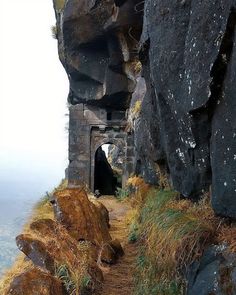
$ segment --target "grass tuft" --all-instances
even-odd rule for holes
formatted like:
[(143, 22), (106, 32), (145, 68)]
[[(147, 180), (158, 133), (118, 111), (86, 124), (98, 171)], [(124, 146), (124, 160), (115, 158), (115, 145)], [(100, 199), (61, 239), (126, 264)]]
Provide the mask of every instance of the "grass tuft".
[(58, 39), (58, 30), (56, 25), (52, 25), (54, 26), (51, 26), (51, 34), (53, 38), (54, 39)]
[(122, 201), (129, 197), (129, 193), (130, 194), (128, 189), (126, 188), (121, 188), (117, 187), (116, 194), (116, 198), (120, 201)]
[(129, 214), (128, 221), (130, 225), (130, 230), (129, 241), (134, 242), (138, 241), (139, 253), (136, 265), (135, 280), (135, 290), (134, 295), (173, 295), (184, 294), (185, 290), (185, 283), (183, 275), (188, 265), (200, 258), (205, 248), (210, 244), (216, 241), (216, 230), (219, 226), (220, 220), (216, 217), (210, 205), (209, 198), (205, 198), (200, 202), (195, 204), (188, 200), (181, 199), (178, 193), (170, 189), (154, 189), (147, 185), (143, 180), (138, 177), (129, 178), (128, 184), (135, 188), (135, 192), (132, 201), (133, 211)]

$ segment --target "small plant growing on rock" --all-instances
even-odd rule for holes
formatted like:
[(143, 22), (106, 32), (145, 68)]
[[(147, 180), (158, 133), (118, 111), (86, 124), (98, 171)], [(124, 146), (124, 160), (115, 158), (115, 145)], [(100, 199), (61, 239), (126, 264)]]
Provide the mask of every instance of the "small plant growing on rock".
[(134, 105), (131, 111), (134, 115), (136, 117), (140, 114), (142, 103), (142, 101), (138, 100), (137, 100)]
[(72, 279), (68, 268), (67, 265), (61, 265), (56, 268), (56, 273), (55, 273), (58, 278), (62, 281), (65, 287), (65, 288), (69, 294), (76, 294), (76, 282), (73, 280)]
[(81, 291), (85, 290), (90, 289), (90, 286), (92, 282), (91, 281), (91, 277), (87, 275), (86, 275), (82, 278), (81, 283)]
[(126, 199), (129, 195), (129, 190), (125, 188), (121, 188), (117, 187), (116, 194), (117, 199), (121, 201)]
[(51, 32), (52, 36), (54, 39), (58, 39), (58, 33), (57, 26), (55, 25), (53, 26), (51, 26)]

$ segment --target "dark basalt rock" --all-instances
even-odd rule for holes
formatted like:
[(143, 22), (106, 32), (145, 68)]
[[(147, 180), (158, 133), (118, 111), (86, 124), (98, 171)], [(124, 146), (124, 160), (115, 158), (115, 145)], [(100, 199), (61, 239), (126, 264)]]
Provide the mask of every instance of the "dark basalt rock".
[(107, 109), (126, 110), (129, 106), (131, 97), (135, 89), (137, 60), (141, 59), (147, 91), (142, 103), (142, 109), (139, 117), (135, 122), (134, 134), (136, 173), (141, 174), (149, 183), (158, 184), (158, 169), (168, 175), (168, 182), (186, 198), (197, 199), (212, 186), (212, 204), (215, 211), (219, 215), (236, 218), (236, 155), (235, 88), (235, 71), (236, 66), (235, 47), (236, 0), (148, 0), (144, 1), (134, 0), (119, 1), (111, 0), (87, 1), (73, 0), (67, 1), (63, 11), (56, 13), (57, 21), (60, 58), (68, 74), (70, 84), (69, 103), (74, 104), (88, 104)]
[[(178, 1), (154, 0), (145, 2), (142, 42), (149, 49), (143, 55), (146, 60), (142, 62), (148, 67), (145, 74), (147, 88), (153, 89), (144, 99), (143, 106), (154, 98), (155, 102), (148, 113), (141, 112), (140, 127), (146, 123), (149, 140), (149, 144), (154, 147), (156, 157), (147, 155), (148, 161), (165, 163), (170, 173), (171, 181), (175, 189), (188, 198), (196, 198), (212, 184), (213, 207), (218, 214), (236, 218), (236, 203), (233, 198), (236, 188), (236, 162), (235, 158), (236, 149), (234, 141), (235, 125), (234, 119), (235, 105), (235, 9), (236, 1), (192, 1), (188, 0)], [(138, 131), (139, 151), (147, 145)], [(156, 131), (147, 125), (150, 116), (155, 124)], [(141, 155), (141, 160), (147, 162)]]
[(194, 262), (189, 269), (187, 277), (188, 283), (187, 291), (187, 295), (207, 295), (214, 294), (221, 295), (236, 294), (236, 258), (235, 254), (227, 252), (226, 246), (222, 245), (220, 246), (213, 246), (207, 249), (202, 257), (199, 262)]
[(135, 6), (139, 1), (135, 0), (121, 1), (107, 0), (109, 1), (102, 0), (96, 1), (92, 0), (86, 1), (77, 0), (67, 1), (62, 14), (56, 14), (58, 31), (59, 51), (60, 58), (67, 72), (70, 82), (70, 91), (68, 99), (70, 103), (74, 104), (81, 103), (86, 103), (104, 107), (109, 107), (115, 109), (124, 109), (128, 108), (130, 97), (135, 85), (133, 69), (133, 62), (136, 61), (138, 54), (137, 46), (142, 27), (142, 13), (134, 10)]

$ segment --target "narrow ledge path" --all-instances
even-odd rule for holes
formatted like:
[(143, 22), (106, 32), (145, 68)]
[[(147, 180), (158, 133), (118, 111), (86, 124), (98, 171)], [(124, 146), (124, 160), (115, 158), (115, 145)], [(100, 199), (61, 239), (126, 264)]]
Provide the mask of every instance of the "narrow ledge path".
[(104, 278), (104, 282), (102, 288), (102, 290), (100, 294), (105, 295), (132, 295), (134, 286), (133, 277), (134, 268), (137, 255), (137, 245), (128, 243), (128, 232), (126, 216), (130, 212), (131, 208), (129, 204), (122, 202), (117, 201), (116, 197), (110, 196), (104, 196), (98, 199), (109, 211), (110, 221), (110, 233), (113, 239), (117, 239), (121, 242), (123, 249), (125, 253), (119, 260), (115, 265), (108, 266), (103, 268)]

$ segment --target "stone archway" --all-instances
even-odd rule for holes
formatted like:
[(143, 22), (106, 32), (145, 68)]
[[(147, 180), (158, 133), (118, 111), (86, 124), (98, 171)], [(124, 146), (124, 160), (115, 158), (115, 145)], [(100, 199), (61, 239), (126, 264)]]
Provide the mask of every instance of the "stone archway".
[(123, 167), (124, 161), (124, 151), (122, 147), (119, 147), (110, 142), (106, 142), (106, 143), (98, 147), (95, 152), (94, 159), (94, 184), (93, 191), (98, 191), (103, 195), (114, 195), (116, 192), (118, 187), (122, 187), (122, 178), (124, 166)]
[(129, 175), (133, 170), (134, 163), (133, 138), (132, 134), (128, 134), (126, 131), (126, 126), (125, 111), (108, 111), (95, 106), (90, 106), (82, 104), (79, 104), (74, 106), (70, 106), (69, 142), (69, 163), (67, 175), (68, 179), (70, 185), (76, 186), (84, 184), (92, 191), (94, 191), (94, 180), (95, 158), (95, 154), (98, 148), (104, 144), (109, 143), (113, 144), (124, 151), (124, 165), (122, 179), (122, 185), (129, 176)]
[[(97, 128), (93, 128), (91, 132), (91, 154), (90, 161), (91, 163), (90, 188), (93, 192), (94, 191), (95, 185), (95, 178), (94, 180), (95, 172), (95, 163), (96, 153), (99, 148), (100, 147), (105, 144), (111, 144), (115, 145), (119, 149), (124, 151), (124, 156), (126, 153), (126, 134), (125, 132), (120, 130), (116, 130), (116, 131), (112, 129), (108, 130), (105, 131), (107, 132), (100, 132)], [(125, 166), (124, 164), (123, 170), (123, 176), (125, 173)], [(122, 187), (124, 182), (122, 178)], [(125, 155), (124, 157), (124, 162), (125, 164)]]

